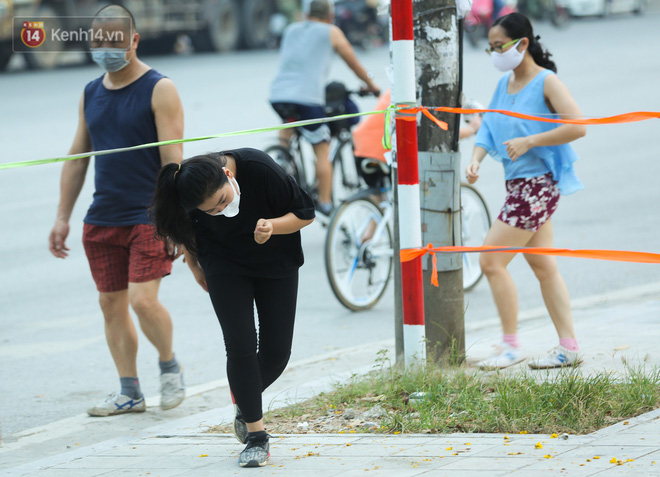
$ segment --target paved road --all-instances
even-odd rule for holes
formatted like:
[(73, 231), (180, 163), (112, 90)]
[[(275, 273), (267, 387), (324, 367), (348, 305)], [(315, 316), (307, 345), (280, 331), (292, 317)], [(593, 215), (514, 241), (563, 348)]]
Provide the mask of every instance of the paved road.
[[(71, 255), (66, 261), (56, 260), (47, 253), (46, 241), (55, 213), (60, 165), (49, 165), (0, 172), (0, 331), (0, 414), (3, 438), (10, 441), (15, 432), (77, 414), (115, 388), (116, 377), (106, 345), (96, 294), (80, 242), (82, 218), (91, 199), (91, 174), (72, 218)], [(656, 251), (659, 227), (654, 219), (658, 199), (657, 120), (628, 125), (592, 127), (576, 147), (581, 159), (576, 168), (587, 189), (563, 200), (554, 220), (557, 246), (572, 248), (604, 248)], [(560, 74), (587, 116), (602, 116), (637, 110), (660, 110), (655, 78), (660, 75), (660, 67), (655, 60), (660, 44), (657, 30), (660, 14), (650, 13), (641, 18), (625, 15), (607, 19), (576, 22), (563, 32), (540, 24), (538, 31), (558, 62)], [(276, 66), (276, 52), (263, 51), (221, 55), (204, 55), (151, 58), (148, 63), (174, 79), (185, 105), (187, 137), (275, 124), (278, 120), (266, 103), (268, 85)], [(15, 70), (0, 76), (0, 162), (48, 157), (67, 153), (76, 125), (76, 106), (84, 85), (101, 72), (93, 65), (40, 73)], [(304, 232), (306, 263), (302, 270), (298, 323), (292, 360), (299, 360), (337, 349), (393, 337), (393, 308), (391, 291), (374, 310), (360, 314), (349, 313), (336, 302), (327, 284), (322, 259), (323, 229), (316, 223)], [(198, 385), (224, 377), (225, 360), (220, 332), (207, 297), (194, 282), (184, 264), (178, 263), (172, 276), (163, 281), (162, 298), (175, 320), (175, 350), (185, 366), (188, 385)], [(655, 266), (563, 259), (559, 263), (574, 298), (603, 293), (658, 280)], [(464, 90), (470, 95), (487, 104), (499, 74), (482, 51), (466, 48)], [(466, 320), (471, 324), (494, 317), (495, 312), (488, 288), (484, 282), (466, 297)], [(505, 194), (499, 163), (488, 162), (478, 185), (495, 214)], [(264, 147), (273, 141), (273, 134), (187, 144), (184, 155), (239, 146)], [(519, 258), (510, 268), (518, 284), (522, 310), (540, 305), (541, 299), (532, 275)], [(140, 335), (139, 373), (146, 395), (158, 394), (156, 354)], [(387, 49), (379, 49), (359, 54), (380, 85), (386, 85)], [(345, 67), (336, 62), (331, 74), (335, 78), (351, 78)], [(372, 108), (373, 100), (360, 100), (362, 109)]]

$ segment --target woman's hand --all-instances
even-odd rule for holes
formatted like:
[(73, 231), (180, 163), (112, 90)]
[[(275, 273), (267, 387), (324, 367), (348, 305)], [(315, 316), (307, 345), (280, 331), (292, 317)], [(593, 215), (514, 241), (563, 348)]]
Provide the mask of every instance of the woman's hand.
[(206, 281), (205, 274), (196, 257), (196, 256), (191, 253), (184, 247), (180, 245), (179, 249), (183, 251), (184, 257), (183, 262), (187, 264), (192, 272), (195, 279), (200, 286), (208, 293), (208, 289)]
[(476, 161), (472, 161), (466, 169), (466, 176), (468, 184), (475, 184), (479, 177), (478, 173), (480, 166), (480, 162)]
[(255, 241), (259, 244), (263, 244), (268, 241), (272, 234), (273, 230), (273, 225), (269, 220), (261, 218), (257, 223), (254, 232), (254, 237)]
[(528, 137), (519, 137), (506, 141), (502, 143), (507, 146), (507, 153), (511, 160), (515, 161), (521, 156), (527, 152), (533, 147), (532, 142)]
[(206, 281), (205, 274), (201, 266), (197, 265), (192, 265), (188, 263), (191, 270), (197, 283), (208, 293), (208, 289)]

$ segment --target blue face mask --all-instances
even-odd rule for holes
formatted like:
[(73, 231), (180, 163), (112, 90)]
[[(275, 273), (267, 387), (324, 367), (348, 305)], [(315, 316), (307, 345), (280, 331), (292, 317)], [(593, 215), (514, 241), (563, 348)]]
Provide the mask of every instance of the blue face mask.
[(92, 54), (92, 59), (107, 72), (116, 72), (127, 66), (130, 62), (126, 58), (126, 50), (115, 48), (96, 48), (91, 50)]

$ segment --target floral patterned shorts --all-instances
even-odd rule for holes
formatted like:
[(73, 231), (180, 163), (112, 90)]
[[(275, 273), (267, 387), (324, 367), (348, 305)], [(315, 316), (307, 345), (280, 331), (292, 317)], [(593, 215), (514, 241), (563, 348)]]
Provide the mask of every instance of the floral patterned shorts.
[(548, 221), (557, 208), (560, 194), (557, 184), (553, 179), (552, 173), (549, 172), (541, 176), (529, 178), (517, 178), (506, 181), (507, 194), (504, 205), (498, 217), (499, 220), (507, 224), (520, 229), (536, 232), (544, 223)]

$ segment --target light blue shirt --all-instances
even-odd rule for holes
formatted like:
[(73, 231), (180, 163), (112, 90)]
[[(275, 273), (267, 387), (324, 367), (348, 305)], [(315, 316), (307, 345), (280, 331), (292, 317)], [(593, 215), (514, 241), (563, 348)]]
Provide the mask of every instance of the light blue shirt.
[[(568, 195), (584, 188), (572, 165), (578, 158), (570, 144), (534, 147), (514, 161), (509, 158), (504, 141), (519, 137), (524, 137), (545, 132), (556, 128), (561, 124), (521, 119), (498, 113), (486, 113), (476, 136), (475, 145), (485, 148), (490, 156), (503, 164), (506, 180), (535, 177), (551, 172), (554, 180), (558, 182), (558, 186), (562, 195)], [(544, 117), (559, 118), (557, 114), (551, 113), (546, 104), (544, 96), (544, 82), (546, 77), (554, 72), (546, 69), (533, 78), (522, 90), (515, 94), (508, 94), (507, 87), (511, 73), (506, 74), (500, 79), (488, 109), (505, 110)]]
[(304, 21), (289, 25), (284, 33), (280, 50), (280, 59), (278, 71), (271, 85), (269, 102), (281, 102), (317, 106), (323, 106), (325, 102), (325, 85), (334, 54), (330, 38), (331, 25), (317, 21)]

